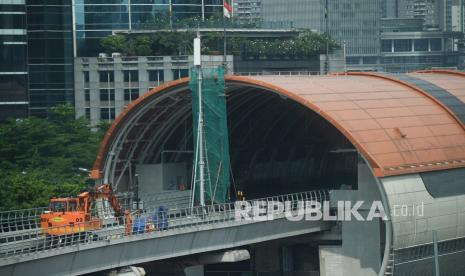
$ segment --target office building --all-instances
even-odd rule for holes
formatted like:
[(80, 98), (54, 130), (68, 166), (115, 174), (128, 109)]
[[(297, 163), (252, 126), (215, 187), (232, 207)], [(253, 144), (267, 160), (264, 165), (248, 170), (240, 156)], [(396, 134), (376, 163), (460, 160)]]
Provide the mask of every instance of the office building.
[(454, 46), (454, 42), (456, 39), (456, 34), (451, 32), (444, 32), (437, 30), (423, 30), (423, 19), (419, 18), (408, 18), (402, 19), (382, 19), (381, 46), (381, 54), (384, 71), (393, 72), (405, 72), (435, 67), (453, 67), (457, 66), (458, 60), (458, 53)]
[(380, 18), (382, 14), (382, 9), (381, 0), (339, 0), (335, 1), (321, 0), (291, 0), (287, 1), (273, 0), (268, 0), (261, 3), (261, 16), (264, 21), (292, 21), (294, 27), (299, 28), (306, 28), (323, 33), (327, 33), (342, 45), (345, 45), (346, 50), (347, 62), (349, 69), (374, 69), (379, 63), (379, 42)]
[(27, 94), (27, 79), (28, 75), (27, 64), (26, 6), (24, 0), (8, 0), (0, 3), (0, 37), (0, 52), (2, 58), (0, 64), (0, 121), (9, 117), (22, 117), (27, 116), (28, 97)]
[(183, 0), (134, 0), (130, 1), (126, 0), (108, 0), (103, 2), (94, 0), (76, 0), (74, 16), (75, 24), (75, 32), (76, 56), (86, 57), (87, 56), (96, 56), (99, 52), (99, 42), (101, 38), (111, 35), (113, 31), (130, 30), (138, 30), (170, 28), (177, 25), (182, 20), (190, 17), (194, 17), (207, 19), (213, 16), (222, 16), (223, 2), (222, 0), (187, 1)]
[(29, 105), (30, 115), (39, 116), (46, 116), (47, 109), (58, 104), (67, 103), (73, 103), (74, 99), (73, 59), (72, 6), (72, 0), (53, 1), (43, 0), (26, 0), (27, 10), (28, 59), (30, 106)]
[(261, 0), (236, 0), (233, 2), (234, 16), (235, 16), (243, 20), (259, 20), (261, 17)]
[(464, 21), (463, 15), (464, 0), (385, 0), (383, 4), (383, 8), (386, 12), (383, 13), (383, 18), (409, 18), (422, 19), (424, 26), (424, 30), (438, 31), (437, 30), (448, 32), (454, 31), (462, 31)]
[(447, 8), (449, 0), (400, 0), (398, 6), (398, 18), (412, 18), (423, 19), (424, 23), (427, 28), (440, 28), (442, 24), (443, 15)]
[[(101, 121), (112, 121), (127, 105), (153, 88), (158, 86), (166, 82), (189, 76), (189, 70), (193, 65), (193, 56), (157, 56), (135, 57), (123, 57), (116, 54), (111, 57), (102, 55), (99, 57), (79, 57), (75, 59), (75, 105), (77, 117), (85, 116), (90, 120), (92, 125), (96, 125)], [(203, 56), (203, 64), (207, 67), (213, 67), (220, 66), (223, 62), (223, 56)], [(233, 68), (232, 56), (228, 56), (228, 67)]]
[(306, 28), (324, 32), (324, 15), (325, 11), (324, 2), (321, 0), (291, 0), (287, 1), (271, 0), (266, 0), (261, 3), (261, 17), (264, 22), (287, 22), (291, 21), (294, 27), (299, 28)]
[(389, 0), (384, 3), (386, 7), (395, 7), (396, 11), (391, 13), (394, 17), (382, 19), (381, 34), (381, 53), (383, 66), (383, 70), (395, 72), (401, 72), (438, 67), (455, 67), (460, 66), (460, 42), (463, 38), (463, 0)]

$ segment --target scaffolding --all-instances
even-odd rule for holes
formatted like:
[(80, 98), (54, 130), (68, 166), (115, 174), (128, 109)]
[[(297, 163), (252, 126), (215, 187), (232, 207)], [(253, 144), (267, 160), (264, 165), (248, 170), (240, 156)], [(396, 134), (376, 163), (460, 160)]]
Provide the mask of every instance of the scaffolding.
[[(205, 68), (201, 69), (195, 68), (191, 69), (191, 75), (190, 88), (192, 92), (192, 107), (193, 121), (194, 145), (197, 145), (195, 152), (193, 182), (195, 199), (199, 199), (203, 196), (206, 202), (215, 203), (223, 203), (229, 201), (230, 173), (229, 138), (228, 135), (227, 114), (225, 93), (224, 70), (221, 66), (217, 68)], [(199, 89), (202, 94), (203, 124), (203, 128), (199, 130)], [(205, 171), (201, 172), (205, 177), (204, 186), (200, 184), (200, 168), (199, 164), (205, 164)], [(203, 191), (202, 196), (200, 190), (201, 186), (203, 187)], [(199, 139), (198, 135), (203, 135), (203, 139)], [(197, 144), (203, 140), (203, 145)]]

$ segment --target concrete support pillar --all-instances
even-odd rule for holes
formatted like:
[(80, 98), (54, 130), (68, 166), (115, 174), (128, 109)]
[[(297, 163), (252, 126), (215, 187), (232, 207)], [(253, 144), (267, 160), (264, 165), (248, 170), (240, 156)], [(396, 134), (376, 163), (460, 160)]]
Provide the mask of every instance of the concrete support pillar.
[[(344, 274), (344, 276), (354, 275), (363, 276), (377, 276), (381, 265), (380, 229), (379, 218), (372, 221), (348, 221), (342, 223), (342, 244), (341, 253), (343, 257), (342, 263)], [(364, 217), (368, 216), (368, 211), (358, 211)]]
[(141, 96), (149, 91), (151, 86), (150, 86), (148, 74), (148, 70), (149, 70), (147, 57), (139, 57), (138, 68), (138, 80), (139, 96)]
[(115, 112), (115, 117), (121, 112), (123, 108), (125, 103), (124, 100), (124, 94), (125, 86), (123, 69), (120, 58), (116, 59), (115, 57), (115, 65), (117, 68), (116, 67), (114, 73), (115, 83), (115, 99), (114, 104)]
[[(342, 269), (344, 276), (356, 275), (361, 276), (376, 276), (381, 266), (381, 222), (379, 218), (375, 218), (371, 221), (358, 221), (353, 215), (350, 221), (346, 220), (342, 222), (342, 246), (337, 249), (332, 249), (331, 253), (328, 258), (333, 258), (332, 262), (340, 262)], [(337, 207), (337, 201), (350, 201), (352, 207), (358, 201), (363, 201), (364, 203), (358, 210), (362, 218), (366, 219), (373, 202), (381, 200), (379, 191), (376, 187), (376, 183), (374, 177), (366, 164), (358, 164), (358, 186), (356, 190), (341, 190), (335, 191), (331, 199), (332, 206)], [(334, 275), (332, 274), (321, 274), (324, 275)]]
[(100, 119), (100, 102), (99, 75), (98, 66), (96, 62), (96, 60), (92, 60), (89, 65), (89, 75), (90, 83), (89, 81), (90, 95), (90, 103), (91, 115), (90, 119), (91, 121), (91, 125), (96, 125), (99, 123)]
[(170, 56), (167, 56), (163, 57), (163, 62), (165, 82), (169, 81), (174, 80), (174, 78), (172, 70), (172, 61)]
[(331, 246), (323, 245), (325, 246), (319, 246), (320, 271), (320, 276), (344, 276), (343, 267), (343, 261), (344, 257), (342, 254), (342, 246), (337, 245)]

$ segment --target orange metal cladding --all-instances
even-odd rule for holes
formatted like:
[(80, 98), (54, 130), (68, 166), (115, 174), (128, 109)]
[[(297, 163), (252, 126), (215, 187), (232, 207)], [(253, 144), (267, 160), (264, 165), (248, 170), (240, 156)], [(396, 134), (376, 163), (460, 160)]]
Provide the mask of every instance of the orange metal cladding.
[(465, 72), (442, 70), (431, 70), (427, 71), (420, 71), (409, 74), (415, 77), (429, 82), (448, 91), (448, 92), (456, 97), (460, 100), (465, 103)]
[[(465, 167), (465, 130), (454, 115), (444, 106), (420, 89), (392, 78), (368, 73), (356, 73), (347, 75), (317, 77), (301, 76), (257, 76), (251, 77), (225, 76), (226, 81), (230, 83), (240, 83), (246, 86), (252, 86), (279, 93), (304, 105), (319, 114), (341, 131), (370, 163), (376, 176), (380, 177), (461, 167)], [(100, 172), (103, 168), (102, 158), (105, 154), (112, 134), (119, 124), (124, 123), (125, 115), (121, 115), (115, 122), (107, 135), (99, 153), (99, 157), (94, 165), (95, 175), (100, 177)], [(187, 80), (182, 80), (153, 90), (145, 95), (145, 99), (172, 86), (187, 85)], [(125, 114), (143, 102), (141, 99), (125, 110)], [(465, 84), (465, 77), (461, 84)]]

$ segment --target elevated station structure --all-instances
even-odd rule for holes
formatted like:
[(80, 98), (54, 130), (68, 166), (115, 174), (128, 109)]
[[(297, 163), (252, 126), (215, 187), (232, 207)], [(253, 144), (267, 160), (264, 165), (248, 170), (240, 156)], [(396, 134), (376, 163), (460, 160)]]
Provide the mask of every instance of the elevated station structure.
[[(249, 199), (314, 189), (331, 189), (335, 200), (381, 200), (391, 219), (370, 228), (362, 224), (343, 222), (340, 248), (332, 249), (346, 257), (343, 267), (351, 273), (368, 273), (359, 275), (371, 275), (396, 270), (399, 275), (422, 274), (432, 269), (432, 251), (418, 253), (421, 246), (431, 248), (432, 231), (437, 231), (440, 240), (454, 244), (443, 252), (440, 261), (444, 268), (456, 255), (450, 252), (460, 251), (465, 235), (465, 168), (465, 72), (437, 70), (398, 75), (378, 73), (352, 73), (328, 76), (257, 76), (249, 77), (225, 76), (231, 147), (231, 168), (235, 190), (244, 190)], [(183, 190), (189, 182), (192, 145), (192, 128), (191, 99), (187, 78), (166, 84), (151, 91), (130, 105), (115, 121), (105, 136), (92, 171), (92, 177), (98, 181), (112, 184), (118, 191), (137, 192), (143, 202), (143, 194), (150, 191)], [(367, 235), (382, 235), (373, 241), (385, 252), (377, 255), (380, 260), (372, 259), (364, 253), (371, 245), (363, 242)], [(410, 213), (407, 217), (399, 214), (402, 207), (412, 210), (424, 206), (424, 213)], [(464, 269), (455, 265), (448, 269)], [(368, 268), (363, 265), (370, 258)]]
[[(198, 221), (193, 225), (113, 239), (95, 241), (85, 245), (75, 244), (59, 249), (52, 248), (36, 253), (16, 255), (15, 248), (6, 250), (7, 257), (0, 260), (0, 275), (27, 275), (46, 270), (48, 263), (57, 263), (52, 273), (57, 275), (86, 273), (126, 265), (145, 263), (176, 257), (181, 258), (226, 249), (247, 248), (253, 257), (253, 270), (259, 272), (313, 270), (325, 275), (434, 275), (433, 232), (437, 233), (439, 242), (438, 251), (441, 274), (459, 275), (464, 271), (465, 227), (465, 74), (457, 71), (426, 71), (399, 75), (376, 73), (353, 73), (325, 76), (255, 76), (251, 77), (225, 76), (226, 88), (232, 183), (229, 199), (234, 202), (237, 190), (244, 190), (247, 200), (277, 197), (292, 193), (298, 195), (313, 190), (329, 190), (330, 207), (337, 213), (337, 201), (365, 201), (358, 210), (365, 219), (373, 201), (380, 201), (389, 220), (356, 221), (296, 222), (281, 220), (248, 225), (232, 222), (229, 214), (223, 214), (220, 224)], [(163, 194), (173, 199), (173, 208), (186, 207), (188, 203), (193, 148), (191, 98), (187, 79), (181, 79), (156, 88), (129, 105), (114, 122), (105, 136), (92, 171), (92, 178), (101, 183), (110, 183), (117, 192), (132, 195), (143, 208), (151, 208), (162, 202), (150, 202), (149, 193)]]

